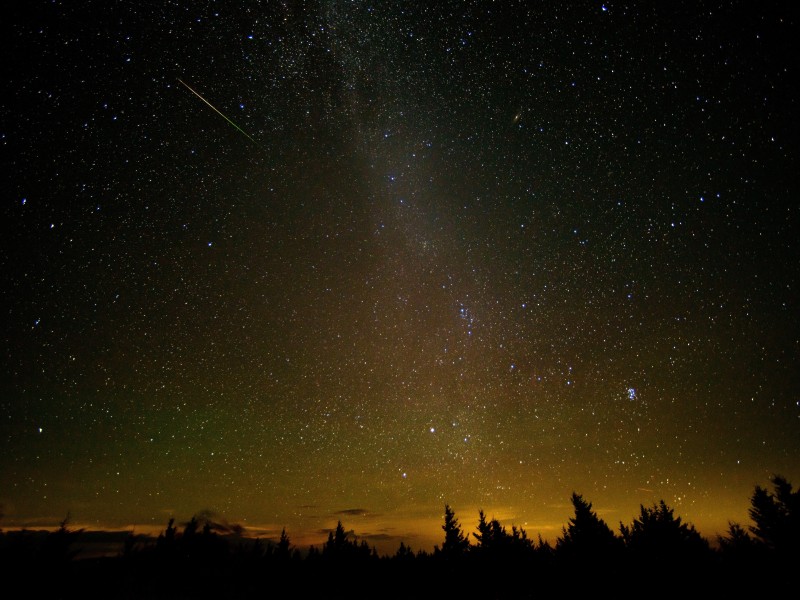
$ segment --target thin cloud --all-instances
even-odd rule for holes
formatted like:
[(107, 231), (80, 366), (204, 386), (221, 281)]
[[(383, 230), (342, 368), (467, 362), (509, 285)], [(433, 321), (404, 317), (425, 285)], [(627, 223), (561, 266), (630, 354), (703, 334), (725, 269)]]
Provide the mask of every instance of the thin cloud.
[(368, 510), (364, 508), (350, 508), (337, 511), (332, 514), (336, 515), (357, 516), (375, 516)]

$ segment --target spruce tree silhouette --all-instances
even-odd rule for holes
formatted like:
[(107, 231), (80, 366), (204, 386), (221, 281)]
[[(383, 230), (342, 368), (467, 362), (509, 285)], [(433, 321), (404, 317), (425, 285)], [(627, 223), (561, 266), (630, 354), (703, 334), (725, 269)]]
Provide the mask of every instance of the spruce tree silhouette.
[(398, 549), (395, 554), (393, 558), (397, 561), (402, 562), (412, 561), (415, 559), (415, 555), (410, 546), (406, 546), (403, 541), (401, 541)]
[(755, 524), (749, 529), (765, 546), (782, 557), (800, 557), (800, 489), (792, 492), (792, 486), (785, 477), (776, 474), (772, 479), (774, 494), (757, 485), (751, 499), (751, 507), (748, 514)]
[(329, 532), (328, 538), (322, 549), (322, 556), (327, 559), (342, 560), (346, 554), (348, 544), (347, 535), (341, 522), (342, 521), (338, 521), (335, 530)]
[(767, 551), (763, 543), (750, 536), (745, 529), (735, 522), (729, 522), (729, 526), (726, 534), (717, 536), (720, 557), (724, 566), (732, 574), (739, 574), (745, 569), (761, 569), (767, 557)]
[(749, 514), (754, 524), (749, 527), (750, 535), (737, 523), (729, 523), (728, 535), (719, 537), (720, 552), (726, 573), (736, 577), (738, 582), (750, 583), (754, 589), (766, 580), (786, 580), (795, 573), (800, 562), (800, 490), (792, 492), (792, 486), (784, 476), (776, 475), (771, 478), (775, 493), (771, 493), (757, 484), (750, 500)]
[(568, 526), (562, 529), (562, 536), (556, 540), (555, 552), (560, 562), (594, 563), (599, 566), (613, 562), (617, 559), (622, 548), (621, 541), (608, 526), (592, 509), (592, 504), (583, 499), (582, 495), (573, 492), (571, 499), (574, 509), (574, 517), (570, 518)]
[(520, 573), (528, 573), (541, 567), (536, 555), (535, 548), (524, 529), (512, 525), (510, 533), (495, 517), (487, 521), (484, 511), (480, 509), (477, 530), (473, 535), (477, 541), (476, 545), (471, 547), (471, 553), (479, 566), (493, 575), (482, 582), (481, 593), (490, 597), (523, 597), (530, 592), (528, 578), (520, 578)]
[(276, 560), (287, 561), (291, 558), (291, 546), (290, 539), (284, 527), (283, 529), (273, 555)]
[(350, 539), (341, 522), (338, 520), (336, 528), (333, 532), (329, 532), (328, 539), (322, 549), (322, 557), (339, 563), (361, 561), (374, 558), (374, 553), (365, 540), (359, 542), (357, 538)]
[(185, 560), (189, 560), (193, 558), (196, 553), (196, 537), (199, 524), (195, 516), (193, 516), (185, 525), (182, 535), (179, 539), (179, 545), (181, 552), (181, 558)]
[(479, 512), (479, 521), (477, 527), (477, 533), (472, 533), (478, 543), (473, 549), (485, 558), (493, 560), (516, 561), (529, 559), (533, 553), (535, 546), (528, 537), (526, 531), (522, 528), (512, 525), (511, 533), (496, 519), (487, 520), (482, 508)]
[(156, 551), (163, 556), (161, 557), (171, 556), (176, 553), (177, 545), (177, 530), (174, 525), (175, 519), (170, 517), (166, 530), (164, 532), (160, 533), (156, 541)]
[(691, 524), (684, 523), (680, 517), (675, 517), (674, 512), (663, 500), (651, 507), (640, 506), (640, 515), (635, 519), (630, 527), (621, 524), (620, 529), (629, 555), (637, 565), (657, 565), (661, 568), (670, 566), (675, 567), (692, 568), (696, 570), (709, 568), (712, 556), (708, 541), (701, 536)]
[(80, 551), (72, 547), (84, 529), (72, 530), (68, 527), (70, 519), (70, 514), (68, 514), (61, 522), (59, 528), (55, 531), (48, 534), (45, 539), (42, 548), (42, 560), (52, 567), (63, 567), (73, 559)]
[(463, 558), (466, 554), (470, 547), (469, 540), (464, 534), (454, 512), (448, 504), (445, 504), (445, 510), (444, 523), (442, 526), (445, 536), (440, 553), (443, 558), (452, 559)]
[(478, 542), (478, 548), (483, 551), (485, 551), (491, 547), (492, 543), (492, 534), (490, 522), (487, 522), (483, 509), (479, 509), (479, 521), (477, 527), (477, 532), (472, 534)]
[(308, 550), (305, 560), (307, 564), (312, 564), (316, 563), (320, 561), (322, 556), (320, 551), (315, 545), (311, 545)]

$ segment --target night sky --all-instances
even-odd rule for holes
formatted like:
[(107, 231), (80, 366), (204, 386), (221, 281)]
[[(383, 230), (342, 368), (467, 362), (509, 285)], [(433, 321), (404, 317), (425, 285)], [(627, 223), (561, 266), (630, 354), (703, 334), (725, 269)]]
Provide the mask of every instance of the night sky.
[(204, 510), (266, 538), (285, 528), (296, 545), (318, 543), (337, 522), (387, 553), (404, 541), (416, 550), (439, 543), (445, 502), (471, 531), (479, 511), (554, 541), (571, 515), (570, 494), (578, 491), (614, 530), (660, 498), (710, 539), (732, 520), (747, 525), (750, 494), (777, 472), (800, 485), (800, 366), (797, 139), (798, 19), (789, 2), (376, 2), (30, 1), (6, 6), (3, 19), (2, 182), (2, 382), (0, 404), (0, 528), (54, 526), (69, 513), (76, 527), (158, 529)]

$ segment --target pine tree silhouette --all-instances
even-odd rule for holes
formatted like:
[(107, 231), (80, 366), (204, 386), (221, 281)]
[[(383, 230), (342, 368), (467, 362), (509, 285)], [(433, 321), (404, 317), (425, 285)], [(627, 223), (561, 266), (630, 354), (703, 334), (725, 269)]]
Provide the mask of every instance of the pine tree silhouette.
[(766, 546), (782, 555), (797, 557), (800, 553), (800, 489), (794, 492), (790, 483), (783, 476), (777, 475), (771, 478), (775, 492), (771, 494), (765, 489), (757, 485), (751, 499), (751, 507), (748, 513), (754, 523), (749, 530)]
[(444, 523), (442, 527), (445, 534), (445, 538), (440, 553), (444, 557), (450, 559), (463, 557), (470, 548), (469, 541), (463, 532), (454, 512), (447, 503), (445, 509)]
[(277, 560), (288, 561), (291, 557), (291, 546), (290, 539), (286, 532), (285, 528), (283, 528), (277, 545), (275, 549), (274, 556)]
[(592, 509), (592, 504), (583, 499), (582, 495), (573, 492), (571, 499), (574, 509), (574, 517), (570, 518), (568, 526), (562, 529), (562, 536), (556, 540), (555, 554), (563, 560), (574, 561), (609, 562), (614, 560), (622, 548), (621, 542), (609, 527)]
[(674, 516), (674, 511), (663, 500), (651, 507), (640, 506), (640, 515), (635, 519), (630, 527), (621, 524), (621, 533), (629, 555), (640, 565), (651, 565), (658, 564), (664, 567), (668, 565), (678, 565), (685, 567), (705, 568), (709, 565), (711, 557), (709, 544), (696, 530), (693, 525), (682, 522), (682, 518)]

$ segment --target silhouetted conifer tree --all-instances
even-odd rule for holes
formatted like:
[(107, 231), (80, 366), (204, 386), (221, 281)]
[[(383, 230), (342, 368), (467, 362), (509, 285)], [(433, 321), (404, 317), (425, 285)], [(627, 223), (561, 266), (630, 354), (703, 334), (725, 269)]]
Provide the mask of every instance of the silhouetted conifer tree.
[(313, 564), (318, 561), (322, 556), (320, 551), (315, 545), (311, 545), (308, 550), (307, 556), (306, 557), (306, 561)]
[(334, 531), (329, 532), (328, 538), (322, 549), (322, 553), (323, 557), (341, 559), (345, 554), (348, 542), (347, 535), (340, 520), (338, 522)]
[(584, 500), (582, 496), (573, 492), (571, 499), (575, 514), (569, 521), (568, 527), (562, 528), (563, 535), (556, 542), (555, 552), (558, 557), (570, 561), (594, 561), (600, 563), (613, 561), (619, 553), (622, 547), (620, 540), (607, 525), (592, 509), (592, 504)]
[(445, 534), (445, 538), (440, 553), (444, 558), (453, 558), (462, 557), (468, 550), (470, 546), (468, 538), (464, 534), (458, 520), (450, 506), (446, 504), (443, 529)]
[(679, 563), (683, 565), (707, 563), (711, 559), (709, 543), (695, 529), (693, 525), (682, 522), (682, 518), (674, 516), (674, 511), (662, 500), (657, 504), (650, 508), (640, 505), (640, 516), (635, 519), (630, 527), (621, 524), (622, 537), (629, 552), (637, 562), (650, 564)]
[(401, 541), (398, 549), (393, 558), (399, 561), (405, 561), (414, 560), (415, 556), (411, 548), (405, 545), (403, 541)]
[(478, 548), (485, 550), (489, 546), (491, 545), (491, 525), (487, 520), (484, 512), (481, 508), (479, 511), (479, 521), (477, 525), (477, 531), (472, 534), (478, 542)]
[(749, 514), (754, 523), (750, 530), (758, 539), (770, 549), (782, 554), (794, 556), (800, 555), (800, 490), (793, 492), (791, 484), (783, 476), (777, 475), (771, 479), (775, 490), (772, 495), (765, 489), (757, 485), (751, 499), (751, 506)]
[(543, 539), (540, 533), (538, 536), (538, 543), (535, 548), (540, 562), (549, 562), (553, 558), (555, 551), (551, 544)]
[(485, 512), (480, 509), (477, 533), (472, 533), (478, 542), (475, 550), (485, 556), (504, 560), (524, 558), (533, 551), (534, 546), (527, 536), (525, 530), (512, 524), (511, 534), (500, 523), (497, 519), (486, 520)]
[(760, 565), (765, 558), (765, 545), (752, 537), (738, 523), (729, 523), (727, 533), (717, 537), (721, 558), (724, 564), (735, 569), (750, 568)]
[(69, 562), (77, 555), (79, 551), (71, 548), (84, 529), (72, 530), (67, 527), (71, 516), (68, 514), (62, 522), (57, 530), (48, 534), (45, 539), (42, 548), (42, 559), (51, 566), (62, 566)]
[(322, 557), (338, 561), (349, 560), (362, 560), (369, 559), (373, 554), (372, 550), (364, 539), (360, 542), (356, 539), (350, 539), (340, 520), (335, 530), (329, 533), (328, 539), (322, 549)]
[(174, 526), (175, 518), (170, 518), (166, 530), (159, 535), (156, 542), (156, 548), (162, 555), (175, 553), (177, 536), (177, 530)]
[(277, 545), (275, 549), (274, 556), (276, 559), (285, 561), (291, 559), (290, 539), (286, 532), (285, 528), (283, 528)]

